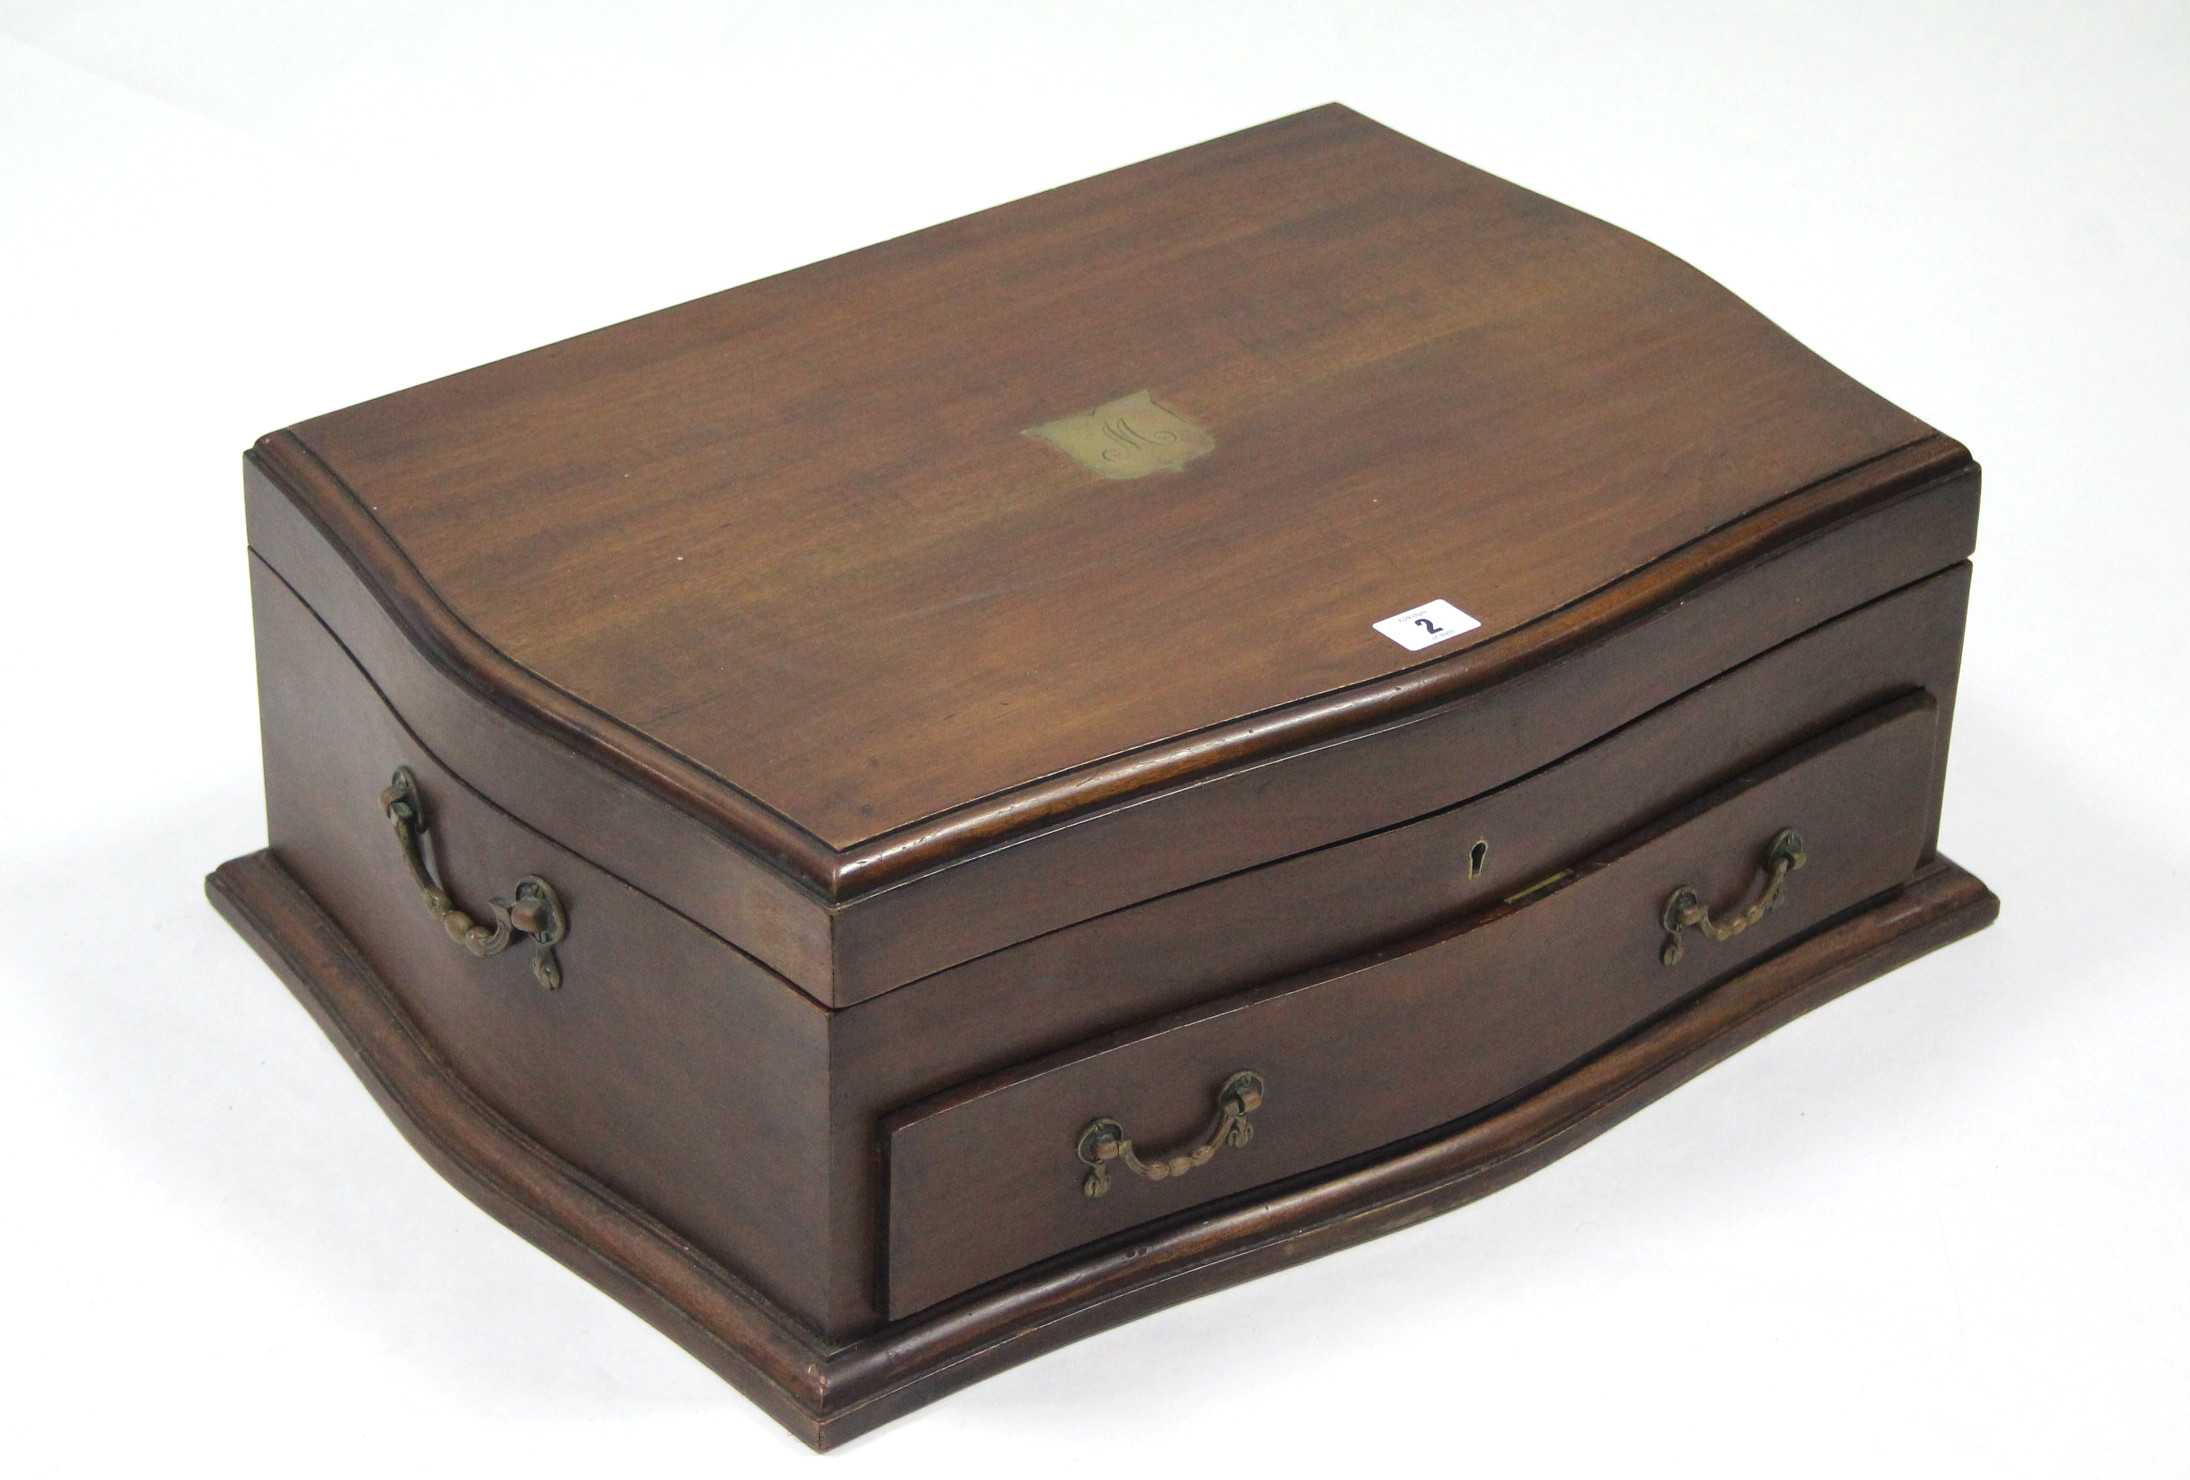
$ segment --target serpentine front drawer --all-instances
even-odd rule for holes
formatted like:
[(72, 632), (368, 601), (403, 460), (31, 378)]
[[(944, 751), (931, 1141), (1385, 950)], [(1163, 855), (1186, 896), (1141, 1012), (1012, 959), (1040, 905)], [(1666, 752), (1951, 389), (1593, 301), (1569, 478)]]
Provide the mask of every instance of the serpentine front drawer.
[(942, 1093), (885, 1120), (888, 1313), (897, 1319), (1051, 1256), (1172, 1214), (1376, 1149), (1488, 1108), (1576, 1064), (1712, 982), (1911, 877), (1920, 864), (1938, 724), (1932, 696), (1910, 692), (1800, 746), (1525, 892), (1458, 924), (1337, 966), (1261, 986)]

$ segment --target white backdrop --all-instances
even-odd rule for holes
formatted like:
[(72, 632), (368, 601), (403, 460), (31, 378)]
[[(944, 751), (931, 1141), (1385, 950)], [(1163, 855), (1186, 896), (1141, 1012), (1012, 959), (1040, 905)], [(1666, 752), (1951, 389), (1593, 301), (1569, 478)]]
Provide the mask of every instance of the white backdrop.
[[(590, 1475), (624, 1473), (1320, 1475), (1414, 1470), (1504, 1476), (2180, 1476), (2190, 1471), (2190, 742), (2190, 533), (2180, 447), (2190, 414), (2190, 6), (1873, 4), (1609, 6), (1345, 3), (434, 4), (416, 0), (0, 0), (0, 425), (5, 781), (0, 819), (0, 1463), (20, 1475)], [(406, 1149), (293, 1001), (201, 901), (202, 872), (262, 842), (236, 455), (260, 432), (389, 390), (1331, 99), (1668, 246), (1862, 380), (1973, 446), (1986, 464), (1986, 506), (1943, 846), (2004, 896), (2000, 925), (1790, 1027), (1529, 1182), (1434, 1223), (1149, 1319), (999, 1377), (817, 1463), (671, 1344), (463, 1202)]]

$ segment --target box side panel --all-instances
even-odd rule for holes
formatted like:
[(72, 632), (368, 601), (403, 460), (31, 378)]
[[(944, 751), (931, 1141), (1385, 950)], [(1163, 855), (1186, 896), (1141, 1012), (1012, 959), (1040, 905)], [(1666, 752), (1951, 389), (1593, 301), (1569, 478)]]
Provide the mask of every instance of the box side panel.
[(708, 826), (540, 733), (463, 687), (418, 649), (307, 513), (254, 462), (245, 460), (248, 531), (251, 549), (306, 601), (425, 743), (508, 812), (728, 939), (823, 1002), (831, 992), (830, 914), (823, 902)]
[[(826, 1301), (827, 1187), (826, 1010), (717, 938), (517, 821), (473, 790), (402, 724), (342, 646), (273, 570), (254, 557), (252, 574), (271, 845), (283, 864), (348, 934), (472, 1092), (544, 1146), (650, 1213), (807, 1322), (820, 1325)], [(548, 880), (567, 911), (568, 933), (556, 946), (562, 985), (547, 991), (535, 978), (528, 938), (485, 958), (467, 953), (429, 912), (380, 801), (397, 766), (410, 770), (427, 812), (423, 857), (459, 909), (491, 924), (490, 898), (508, 897), (527, 874)]]

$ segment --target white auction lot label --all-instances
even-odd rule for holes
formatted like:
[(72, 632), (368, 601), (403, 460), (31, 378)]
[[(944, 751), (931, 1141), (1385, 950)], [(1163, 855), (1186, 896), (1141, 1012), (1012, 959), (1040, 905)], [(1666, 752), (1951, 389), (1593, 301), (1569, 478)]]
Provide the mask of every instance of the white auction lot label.
[(1372, 624), (1375, 630), (1411, 651), (1417, 651), (1478, 628), (1482, 623), (1443, 599), (1437, 599)]

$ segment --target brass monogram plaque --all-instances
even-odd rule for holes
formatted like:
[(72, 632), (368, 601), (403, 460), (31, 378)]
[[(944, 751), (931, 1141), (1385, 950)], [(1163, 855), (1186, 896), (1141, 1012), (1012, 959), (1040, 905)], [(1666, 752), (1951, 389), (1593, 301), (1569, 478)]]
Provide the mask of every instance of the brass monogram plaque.
[(1083, 413), (1027, 429), (1024, 434), (1050, 443), (1085, 468), (1111, 479), (1132, 479), (1163, 470), (1177, 470), (1191, 460), (1215, 449), (1215, 440), (1207, 431), (1155, 402), (1150, 391), (1142, 390)]

